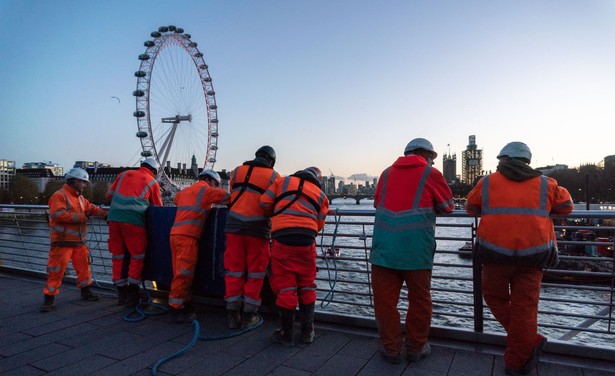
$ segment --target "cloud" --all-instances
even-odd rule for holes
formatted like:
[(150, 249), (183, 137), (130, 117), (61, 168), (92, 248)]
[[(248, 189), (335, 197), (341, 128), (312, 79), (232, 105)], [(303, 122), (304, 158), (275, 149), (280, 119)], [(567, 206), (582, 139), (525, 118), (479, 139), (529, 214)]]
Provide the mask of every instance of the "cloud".
[(346, 180), (351, 180), (364, 182), (365, 181), (370, 181), (370, 182), (375, 178), (377, 178), (375, 176), (371, 176), (365, 173), (355, 173), (348, 177)]

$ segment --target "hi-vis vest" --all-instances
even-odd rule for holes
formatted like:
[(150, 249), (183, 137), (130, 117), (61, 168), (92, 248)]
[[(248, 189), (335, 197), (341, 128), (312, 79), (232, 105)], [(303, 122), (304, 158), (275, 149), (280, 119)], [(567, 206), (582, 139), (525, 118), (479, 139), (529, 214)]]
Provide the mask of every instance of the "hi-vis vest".
[(277, 172), (270, 168), (251, 165), (241, 165), (232, 172), (230, 180), (231, 195), (229, 212), (228, 216), (237, 219), (244, 221), (261, 221), (266, 219), (260, 206), (260, 197), (279, 175)]
[(66, 183), (62, 188), (54, 193), (51, 197), (48, 202), (50, 213), (50, 241), (52, 246), (73, 246), (85, 243), (87, 232), (87, 217), (92, 216), (98, 216), (103, 213), (103, 210), (92, 204), (75, 190)]
[(205, 181), (201, 180), (191, 186), (177, 193), (174, 200), (175, 205), (177, 205), (177, 210), (174, 223), (171, 230), (171, 235), (185, 235), (200, 239), (206, 218), (207, 213), (213, 204), (223, 204), (228, 201), (229, 195), (225, 190), (209, 186)]
[(483, 178), (468, 195), (466, 209), (470, 215), (480, 215), (481, 218), (477, 232), (477, 249), (483, 263), (508, 263), (544, 267), (553, 267), (557, 262), (557, 250), (553, 224), (549, 214), (568, 214), (574, 209), (570, 195), (566, 189), (558, 186), (554, 179), (542, 175), (520, 182), (509, 180), (498, 171)]
[(279, 177), (260, 198), (262, 207), (265, 212), (272, 216), (272, 233), (287, 228), (303, 228), (312, 230), (315, 234), (323, 228), (328, 210), (329, 204), (328, 199), (319, 187), (313, 183), (295, 176)]
[(112, 199), (107, 220), (110, 221), (128, 223), (141, 226), (145, 225), (144, 214), (150, 204), (158, 206), (162, 206), (160, 187), (153, 174), (147, 167), (142, 167), (136, 170), (128, 170), (120, 173), (107, 192), (106, 197), (112, 197)]

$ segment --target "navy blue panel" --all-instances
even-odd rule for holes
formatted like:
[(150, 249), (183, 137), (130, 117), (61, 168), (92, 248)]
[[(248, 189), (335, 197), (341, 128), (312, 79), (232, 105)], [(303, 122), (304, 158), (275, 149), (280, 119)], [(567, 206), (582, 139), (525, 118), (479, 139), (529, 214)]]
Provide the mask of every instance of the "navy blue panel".
[[(225, 246), (224, 228), (226, 221), (227, 207), (210, 209), (199, 246), (199, 254), (193, 287), (193, 291), (195, 295), (215, 297), (223, 297), (225, 292), (223, 257)], [(170, 245), (170, 231), (174, 221), (176, 211), (176, 207), (152, 207), (146, 211), (146, 225), (149, 239), (143, 274), (143, 280), (156, 281), (158, 288), (169, 291), (172, 279), (172, 265)]]

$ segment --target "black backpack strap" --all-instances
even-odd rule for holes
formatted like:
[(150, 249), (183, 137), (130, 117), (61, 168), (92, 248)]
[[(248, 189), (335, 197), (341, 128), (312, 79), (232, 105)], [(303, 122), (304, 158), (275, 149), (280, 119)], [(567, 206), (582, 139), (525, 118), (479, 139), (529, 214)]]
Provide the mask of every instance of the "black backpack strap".
[(300, 178), (299, 186), (298, 186), (297, 190), (288, 191), (283, 193), (274, 200), (274, 207), (284, 198), (292, 195), (296, 195), (293, 200), (292, 200), (282, 208), (278, 210), (273, 213), (272, 217), (277, 215), (281, 213), (287, 209), (298, 200), (302, 196), (312, 205), (318, 215), (320, 211), (320, 205), (314, 200), (310, 197), (306, 195), (302, 192), (305, 179), (304, 178)]
[(298, 200), (301, 196), (304, 182), (304, 178), (300, 178), (300, 181), (297, 190), (287, 191), (275, 198), (273, 206), (274, 207), (284, 198), (293, 195), (295, 195), (294, 199), (293, 199), (281, 209), (276, 211), (272, 215), (272, 217), (277, 215), (281, 213), (287, 209)]
[(232, 202), (228, 204), (228, 209), (230, 210), (231, 208), (238, 200), (246, 190), (248, 186), (251, 186), (251, 188), (256, 189), (260, 194), (264, 193), (265, 192), (261, 188), (251, 184), (249, 184), (249, 180), (251, 176), (252, 171), (254, 167), (255, 166), (251, 163), (247, 172), (244, 180), (241, 184), (241, 190)]

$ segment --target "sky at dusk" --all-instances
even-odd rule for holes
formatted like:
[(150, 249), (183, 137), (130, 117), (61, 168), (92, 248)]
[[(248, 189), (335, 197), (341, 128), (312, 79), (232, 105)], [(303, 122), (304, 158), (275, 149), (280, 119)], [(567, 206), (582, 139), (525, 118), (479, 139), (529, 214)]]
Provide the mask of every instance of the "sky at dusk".
[[(449, 151), (458, 155), (457, 173), (461, 175), (461, 154), (473, 134), (479, 149), (483, 150), (485, 170), (495, 170), (499, 150), (509, 141), (524, 141), (533, 151), (532, 166), (596, 164), (615, 152), (615, 0), (428, 1), (311, 0), (215, 1), (67, 1), (0, 0), (0, 159), (16, 160), (18, 167), (28, 161), (54, 161), (69, 169), (75, 160), (99, 161), (117, 166), (135, 165), (139, 160), (140, 144), (136, 136), (134, 89), (144, 43), (159, 26), (177, 25), (192, 35), (209, 66), (218, 106), (219, 136), (216, 169), (231, 169), (254, 156), (254, 151), (264, 143), (275, 147), (278, 158), (276, 169), (284, 175), (314, 164), (325, 173), (345, 177), (361, 173), (376, 177), (402, 153), (406, 143), (417, 136), (431, 140), (439, 154), (435, 167), (442, 168), (441, 156)], [(205, 156), (196, 151), (200, 165)]]

